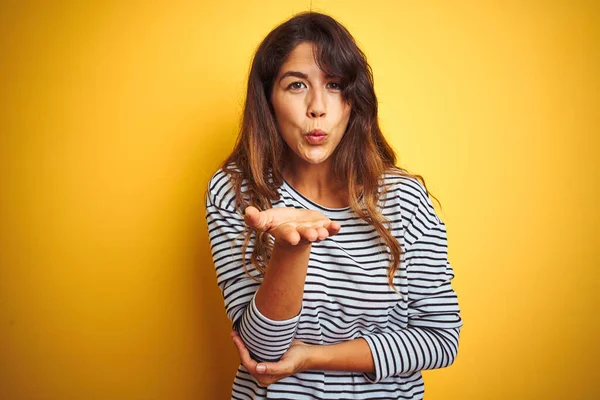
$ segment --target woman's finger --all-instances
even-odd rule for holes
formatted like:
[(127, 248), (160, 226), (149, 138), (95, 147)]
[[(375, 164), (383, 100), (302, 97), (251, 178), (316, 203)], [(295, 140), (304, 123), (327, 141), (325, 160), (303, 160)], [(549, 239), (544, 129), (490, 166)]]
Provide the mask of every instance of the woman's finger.
[(289, 375), (290, 365), (284, 361), (274, 362), (266, 362), (258, 363), (250, 357), (249, 352), (238, 333), (234, 331), (231, 335), (233, 341), (239, 354), (242, 365), (256, 378), (260, 377), (262, 384), (266, 386), (288, 375)]
[(247, 225), (251, 227), (260, 231), (264, 231), (268, 229), (269, 221), (269, 215), (265, 212), (260, 212), (257, 208), (252, 206), (248, 206), (245, 210), (244, 219)]
[(276, 240), (280, 239), (294, 246), (298, 244), (302, 238), (296, 227), (292, 224), (282, 224), (278, 229), (277, 232), (271, 232), (276, 236)]
[(320, 227), (315, 230), (317, 230), (318, 238), (319, 241), (326, 239), (328, 236), (329, 238), (329, 232), (326, 228), (322, 227)]
[(279, 379), (290, 374), (291, 372), (291, 365), (283, 360), (278, 362), (265, 362), (259, 363), (256, 367), (256, 371), (262, 375), (266, 374), (271, 375), (275, 378)]
[(241, 338), (237, 332), (233, 332), (231, 336), (234, 344), (239, 354), (240, 360), (245, 367), (250, 371), (255, 369), (257, 363), (251, 357), (246, 347)]
[(341, 226), (339, 222), (335, 221), (330, 221), (329, 224), (325, 225), (324, 227), (328, 230), (329, 234), (329, 236), (333, 236), (337, 234), (341, 230)]
[(313, 227), (307, 226), (299, 226), (296, 228), (301, 238), (308, 240), (309, 242), (313, 242), (317, 240), (318, 240), (319, 236), (317, 231), (318, 230)]

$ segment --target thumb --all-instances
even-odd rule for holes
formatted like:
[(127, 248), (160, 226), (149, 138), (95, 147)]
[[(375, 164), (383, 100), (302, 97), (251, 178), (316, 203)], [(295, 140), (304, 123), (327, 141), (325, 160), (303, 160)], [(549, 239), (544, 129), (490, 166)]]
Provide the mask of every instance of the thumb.
[(282, 361), (277, 362), (262, 362), (258, 364), (255, 368), (256, 372), (260, 374), (278, 375), (287, 373), (288, 368), (284, 365)]
[(267, 223), (267, 216), (263, 213), (259, 211), (256, 207), (252, 206), (248, 206), (245, 211), (244, 218), (247, 225), (253, 228), (260, 230), (264, 230), (264, 228)]
[(261, 374), (266, 373), (267, 369), (267, 366), (265, 364), (261, 363), (256, 366), (256, 372), (261, 373)]

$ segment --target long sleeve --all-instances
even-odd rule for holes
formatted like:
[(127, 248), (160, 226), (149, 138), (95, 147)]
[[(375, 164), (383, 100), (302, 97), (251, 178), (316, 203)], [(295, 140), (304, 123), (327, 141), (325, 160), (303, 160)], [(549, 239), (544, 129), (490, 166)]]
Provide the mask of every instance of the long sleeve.
[(408, 328), (362, 336), (369, 345), (374, 359), (375, 373), (364, 376), (372, 382), (378, 382), (388, 377), (423, 370), (446, 367), (453, 363), (457, 354), (460, 328), (462, 324), (457, 297), (451, 286), (451, 279), (455, 276), (447, 256), (447, 236), (445, 224), (436, 216), (429, 199), (422, 202), (411, 224), (407, 230), (415, 239), (408, 244), (404, 256), (404, 261), (400, 268), (406, 268), (408, 292)]
[[(242, 261), (242, 246), (245, 235), (245, 223), (242, 215), (235, 209), (233, 192), (227, 175), (220, 171), (211, 179), (206, 200), (206, 216), (212, 256), (216, 271), (218, 285), (223, 295), (227, 315), (233, 324), (233, 329), (238, 331), (254, 359), (261, 361), (274, 361), (279, 359), (290, 346), (298, 323), (299, 316), (283, 321), (273, 321), (261, 314), (254, 301), (260, 282), (251, 278), (245, 271)], [(244, 256), (249, 275), (259, 280), (263, 278), (260, 272), (253, 268), (250, 258), (253, 248), (252, 239)]]

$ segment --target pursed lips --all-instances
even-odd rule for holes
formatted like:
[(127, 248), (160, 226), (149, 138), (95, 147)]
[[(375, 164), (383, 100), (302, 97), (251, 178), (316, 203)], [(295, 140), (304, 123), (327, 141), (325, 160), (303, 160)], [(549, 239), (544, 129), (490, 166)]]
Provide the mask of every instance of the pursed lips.
[(318, 137), (321, 136), (325, 136), (328, 134), (326, 133), (320, 129), (314, 129), (312, 130), (305, 135), (310, 136), (314, 136)]
[(327, 133), (319, 129), (314, 129), (305, 135), (305, 137), (308, 143), (314, 145), (318, 145), (324, 142), (327, 136)]

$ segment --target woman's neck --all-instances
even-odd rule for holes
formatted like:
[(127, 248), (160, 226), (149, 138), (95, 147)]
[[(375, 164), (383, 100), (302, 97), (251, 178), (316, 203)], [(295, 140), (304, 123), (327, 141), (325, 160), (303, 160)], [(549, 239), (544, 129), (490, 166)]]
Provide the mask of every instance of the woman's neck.
[(331, 159), (318, 165), (298, 162), (290, 163), (282, 172), (283, 177), (297, 191), (310, 200), (325, 207), (332, 208), (341, 208), (349, 206), (348, 197), (348, 189), (344, 182), (340, 182), (335, 176), (332, 170)]

